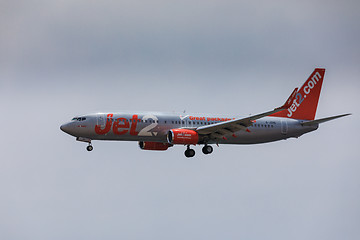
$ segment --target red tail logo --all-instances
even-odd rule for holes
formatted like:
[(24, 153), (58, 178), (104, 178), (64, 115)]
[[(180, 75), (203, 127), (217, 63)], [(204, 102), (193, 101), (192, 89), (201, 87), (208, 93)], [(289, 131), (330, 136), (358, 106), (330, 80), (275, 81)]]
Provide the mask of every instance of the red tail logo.
[(271, 115), (271, 116), (297, 119), (310, 120), (314, 120), (319, 99), (321, 89), (325, 73), (325, 69), (316, 68), (314, 71), (296, 94), (292, 104), (288, 109)]

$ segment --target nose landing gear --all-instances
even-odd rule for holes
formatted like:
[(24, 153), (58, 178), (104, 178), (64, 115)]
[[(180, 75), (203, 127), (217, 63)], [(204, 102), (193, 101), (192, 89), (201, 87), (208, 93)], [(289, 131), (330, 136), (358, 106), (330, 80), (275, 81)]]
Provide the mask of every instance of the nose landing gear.
[(93, 149), (93, 147), (90, 142), (89, 145), (86, 147), (87, 151), (92, 151)]
[(93, 150), (93, 147), (91, 143), (91, 139), (81, 137), (77, 137), (76, 139), (77, 141), (86, 142), (88, 143), (88, 146), (86, 148), (88, 152), (89, 150), (89, 152)]

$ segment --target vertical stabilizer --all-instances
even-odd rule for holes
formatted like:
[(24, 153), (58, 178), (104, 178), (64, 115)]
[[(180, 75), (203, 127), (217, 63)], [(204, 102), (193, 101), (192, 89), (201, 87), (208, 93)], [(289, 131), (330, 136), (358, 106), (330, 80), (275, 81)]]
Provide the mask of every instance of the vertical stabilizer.
[(314, 120), (321, 90), (325, 72), (325, 69), (320, 68), (316, 68), (307, 80), (298, 91), (295, 96), (293, 103), (289, 108), (280, 112), (270, 115), (270, 116), (296, 119), (309, 120)]

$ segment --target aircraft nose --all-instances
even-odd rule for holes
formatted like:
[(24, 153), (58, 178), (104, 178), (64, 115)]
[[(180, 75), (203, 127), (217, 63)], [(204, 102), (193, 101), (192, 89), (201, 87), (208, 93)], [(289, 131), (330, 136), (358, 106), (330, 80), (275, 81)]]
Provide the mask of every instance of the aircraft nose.
[(60, 127), (60, 129), (64, 132), (69, 134), (71, 130), (70, 124), (68, 123), (64, 123), (66, 124), (62, 124)]

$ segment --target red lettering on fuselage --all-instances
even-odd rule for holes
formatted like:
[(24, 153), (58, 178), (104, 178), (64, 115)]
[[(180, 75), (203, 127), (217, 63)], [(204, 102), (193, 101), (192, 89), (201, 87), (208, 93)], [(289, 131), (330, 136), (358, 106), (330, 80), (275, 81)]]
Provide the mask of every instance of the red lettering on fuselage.
[(138, 121), (138, 115), (133, 115), (132, 119), (127, 120), (126, 118), (117, 118), (114, 122), (113, 119), (113, 114), (107, 114), (106, 124), (104, 128), (103, 129), (101, 125), (95, 125), (95, 133), (100, 135), (104, 135), (110, 132), (112, 126), (112, 130), (115, 135), (121, 135), (125, 134), (130, 131), (130, 135), (134, 135), (135, 136), (139, 134), (136, 130), (137, 125)]
[(216, 122), (228, 121), (236, 118), (227, 118), (211, 117), (199, 117), (189, 116), (190, 121), (191, 120), (206, 121), (210, 122), (211, 121), (218, 121)]
[(119, 129), (128, 129), (129, 127), (129, 122), (124, 118), (119, 118), (114, 122), (113, 127), (113, 133), (117, 135), (122, 135), (128, 132), (128, 130), (125, 130), (119, 131)]
[(112, 124), (112, 120), (113, 114), (108, 114), (107, 116), (105, 128), (103, 129), (102, 130), (101, 125), (96, 125), (95, 128), (95, 132), (100, 135), (102, 135), (106, 134), (110, 131)]
[(130, 135), (134, 135), (134, 136), (138, 135), (139, 132), (136, 132), (136, 130), (138, 119), (138, 115), (133, 115), (132, 120), (132, 122), (130, 130)]

